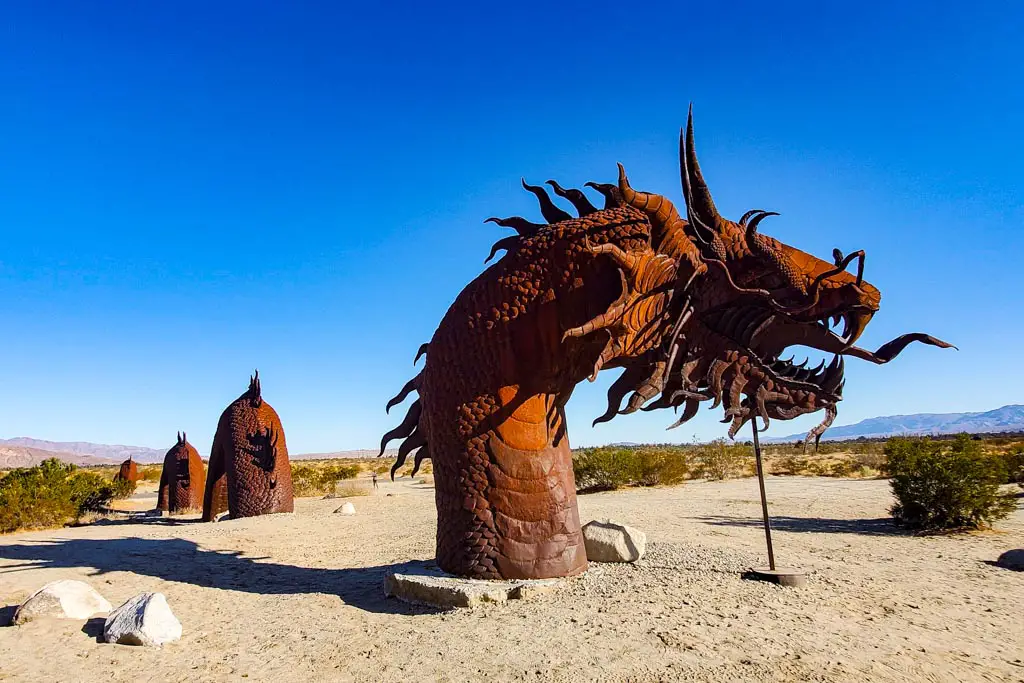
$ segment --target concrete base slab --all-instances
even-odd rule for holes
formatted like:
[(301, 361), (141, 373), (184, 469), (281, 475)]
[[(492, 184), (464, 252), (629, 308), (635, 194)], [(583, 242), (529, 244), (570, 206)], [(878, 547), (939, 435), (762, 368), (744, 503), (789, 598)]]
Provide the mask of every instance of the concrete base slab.
[(494, 603), (520, 599), (530, 599), (552, 590), (567, 579), (518, 580), (503, 581), (467, 579), (450, 575), (428, 562), (406, 564), (400, 572), (394, 572), (386, 575), (384, 588), (386, 597), (393, 597), (406, 602), (443, 608), (470, 608), (485, 603)]

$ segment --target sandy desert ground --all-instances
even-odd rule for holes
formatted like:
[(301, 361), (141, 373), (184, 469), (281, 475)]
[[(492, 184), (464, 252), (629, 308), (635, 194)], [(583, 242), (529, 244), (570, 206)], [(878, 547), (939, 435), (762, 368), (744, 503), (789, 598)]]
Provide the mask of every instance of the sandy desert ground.
[(6, 623), (15, 605), (43, 583), (64, 577), (87, 580), (115, 605), (141, 591), (162, 591), (185, 628), (182, 640), (157, 649), (100, 644), (101, 621), (44, 621), (0, 629), (0, 679), (32, 681), (424, 681), (432, 680), (643, 681), (1024, 681), (1024, 574), (990, 565), (1003, 550), (1024, 547), (1024, 511), (1019, 510), (993, 532), (960, 537), (914, 537), (899, 533), (885, 520), (890, 497), (886, 481), (778, 477), (768, 480), (779, 559), (810, 571), (806, 588), (788, 589), (739, 578), (742, 570), (764, 562), (756, 481), (692, 482), (677, 488), (631, 490), (580, 497), (582, 519), (610, 518), (641, 528), (648, 533), (648, 555), (636, 565), (593, 565), (587, 574), (533, 599), (446, 613), (382, 597), (384, 574), (410, 561), (431, 558), (435, 520), (432, 489), (407, 479), (385, 484), (373, 496), (354, 498), (357, 516), (332, 515), (342, 500), (301, 499), (294, 514), (206, 524), (187, 519), (117, 522), (0, 538), (0, 622)]

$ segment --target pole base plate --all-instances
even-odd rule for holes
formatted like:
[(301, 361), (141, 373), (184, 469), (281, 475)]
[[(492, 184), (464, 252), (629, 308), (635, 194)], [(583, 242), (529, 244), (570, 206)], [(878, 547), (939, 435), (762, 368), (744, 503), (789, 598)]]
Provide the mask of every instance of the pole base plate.
[(768, 568), (754, 568), (749, 570), (743, 574), (743, 578), (771, 582), (782, 586), (798, 588), (806, 585), (806, 574), (799, 570), (791, 568), (777, 568), (773, 570)]

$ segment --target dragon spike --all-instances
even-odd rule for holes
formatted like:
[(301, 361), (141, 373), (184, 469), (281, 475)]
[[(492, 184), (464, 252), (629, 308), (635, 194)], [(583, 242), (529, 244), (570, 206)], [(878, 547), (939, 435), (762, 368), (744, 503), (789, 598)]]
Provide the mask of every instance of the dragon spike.
[(554, 204), (544, 188), (527, 184), (524, 177), (521, 181), (523, 188), (534, 194), (537, 198), (540, 204), (541, 212), (546, 221), (550, 223), (556, 223), (572, 219), (573, 217), (567, 212), (559, 208)]
[(176, 434), (176, 440), (179, 445), (182, 442), (181, 433), (179, 430)]
[(596, 183), (591, 181), (584, 184), (587, 187), (591, 187), (602, 195), (605, 200), (604, 209), (614, 208), (621, 205), (621, 197), (617, 186), (609, 183)]
[(412, 434), (401, 444), (395, 464), (391, 467), (391, 477), (394, 481), (394, 475), (399, 468), (404, 465), (408, 455), (412, 450), (420, 448), (426, 445), (427, 441), (424, 435), (418, 430), (414, 430)]
[(612, 383), (607, 392), (608, 404), (605, 413), (594, 420), (591, 426), (610, 421), (619, 412), (622, 401), (633, 389), (639, 382), (643, 381), (645, 374), (644, 367), (637, 365), (633, 365), (626, 368), (624, 372)]
[(582, 191), (574, 188), (564, 189), (555, 180), (549, 180), (545, 183), (550, 185), (558, 196), (562, 197), (571, 202), (581, 218), (599, 210), (593, 205)]
[(499, 250), (511, 251), (518, 243), (520, 238), (519, 236), (509, 236), (497, 241), (492, 247), (489, 254), (484, 262), (486, 264), (494, 257)]
[(677, 421), (667, 427), (666, 430), (675, 429), (694, 417), (698, 411), (699, 404), (697, 400), (689, 399), (686, 403), (683, 413)]
[(386, 433), (382, 438), (380, 451), (377, 457), (381, 457), (386, 449), (387, 443), (396, 438), (405, 438), (410, 436), (416, 429), (422, 410), (422, 405), (419, 399), (411, 405), (405, 418), (399, 426)]
[(185, 431), (182, 431), (181, 436), (181, 441), (183, 444), (187, 443), (187, 435)]
[(429, 346), (429, 342), (421, 344), (419, 348), (414, 359), (414, 365), (417, 363), (421, 356), (425, 355), (427, 353)]
[(522, 217), (514, 216), (509, 218), (501, 219), (492, 216), (483, 222), (492, 222), (503, 227), (510, 227), (516, 230), (519, 235), (528, 237), (533, 235), (545, 225), (531, 222)]
[(250, 382), (248, 392), (250, 400), (258, 407), (262, 404), (261, 385), (258, 369), (256, 369), (253, 375), (250, 376)]
[(429, 444), (426, 444), (417, 450), (414, 460), (414, 466), (410, 476), (415, 476), (419, 470), (420, 467), (423, 460), (431, 458), (429, 450)]
[(386, 406), (386, 413), (388, 413), (392, 407), (400, 403), (413, 391), (418, 389), (421, 375), (417, 375), (406, 383), (397, 395), (388, 402)]

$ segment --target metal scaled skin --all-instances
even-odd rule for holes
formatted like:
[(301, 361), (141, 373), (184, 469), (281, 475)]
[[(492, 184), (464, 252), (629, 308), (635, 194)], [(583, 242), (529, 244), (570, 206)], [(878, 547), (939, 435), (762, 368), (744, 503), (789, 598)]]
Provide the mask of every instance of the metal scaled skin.
[(188, 442), (184, 432), (177, 434), (177, 443), (165, 454), (158, 493), (158, 509), (173, 514), (202, 510), (206, 479), (205, 467), (196, 449)]
[[(495, 243), (488, 260), (501, 248), (507, 252), (460, 293), (419, 355), (426, 353), (425, 367), (388, 405), (388, 410), (415, 390), (419, 395), (401, 424), (382, 437), (381, 454), (391, 439), (403, 439), (392, 475), (414, 451), (416, 469), (424, 458), (432, 458), (438, 519), (436, 546), (438, 566), (452, 574), (487, 579), (547, 578), (574, 575), (587, 568), (563, 409), (576, 384), (608, 368), (625, 369), (609, 390), (609, 407), (595, 423), (642, 409), (683, 408), (675, 427), (693, 417), (701, 403), (722, 409), (732, 437), (750, 419), (787, 419), (822, 410), (825, 419), (807, 438), (816, 441), (834, 418), (844, 383), (844, 355), (886, 363), (914, 340), (944, 348), (951, 345), (924, 334), (906, 334), (871, 352), (853, 345), (879, 307), (880, 292), (863, 279), (864, 253), (835, 253), (829, 263), (758, 232), (758, 225), (774, 213), (754, 209), (734, 223), (718, 214), (696, 161), (691, 117), (680, 139), (680, 160), (686, 219), (666, 197), (633, 190), (621, 165), (617, 185), (587, 183), (605, 197), (605, 207), (598, 211), (580, 191), (547, 183), (579, 212), (577, 218), (555, 205), (543, 188), (522, 184), (538, 198), (547, 225), (517, 217), (489, 220), (518, 232)], [(830, 363), (813, 368), (780, 358), (785, 348), (800, 345), (834, 355)], [(857, 275), (845, 271), (857, 259)]]
[(125, 480), (133, 482), (138, 482), (142, 477), (137, 465), (131, 457), (128, 459), (122, 462), (117, 473), (114, 478), (116, 480)]
[(258, 371), (250, 380), (249, 388), (224, 411), (219, 421), (212, 445), (203, 504), (203, 521), (211, 521), (222, 512), (228, 509), (232, 518), (246, 517), (284, 512), (294, 512), (293, 491), (290, 465), (284, 433), (278, 414), (262, 397)]

